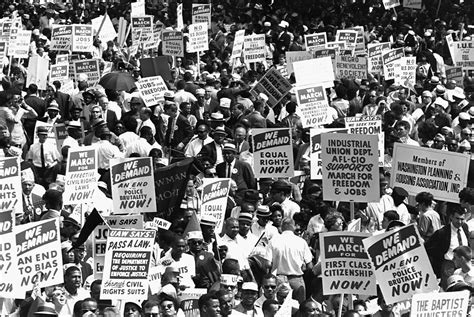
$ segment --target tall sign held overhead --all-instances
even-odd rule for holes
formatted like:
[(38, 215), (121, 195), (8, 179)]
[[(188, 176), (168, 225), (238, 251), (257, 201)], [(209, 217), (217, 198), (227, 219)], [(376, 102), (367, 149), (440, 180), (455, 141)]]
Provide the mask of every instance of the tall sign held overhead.
[(197, 23), (189, 25), (189, 42), (186, 50), (190, 53), (197, 52), (201, 52), (205, 51), (209, 49), (208, 26), (206, 23)]

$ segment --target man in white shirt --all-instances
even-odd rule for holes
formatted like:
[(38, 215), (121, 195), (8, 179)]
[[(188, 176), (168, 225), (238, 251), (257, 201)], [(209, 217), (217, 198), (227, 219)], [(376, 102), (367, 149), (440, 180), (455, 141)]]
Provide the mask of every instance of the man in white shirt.
[(144, 107), (142, 108), (141, 108), (139, 113), (140, 115), (140, 123), (138, 124), (137, 133), (138, 134), (142, 127), (146, 126), (151, 128), (154, 137), (156, 134), (156, 129), (155, 125), (151, 120), (152, 112), (150, 108)]
[(472, 256), (472, 249), (468, 246), (459, 246), (453, 250), (453, 261), (457, 269), (454, 271), (453, 275), (459, 275), (463, 277), (464, 281), (472, 287), (474, 286), (474, 271), (471, 260)]
[(197, 157), (199, 153), (200, 153), (203, 147), (204, 146), (215, 141), (208, 135), (209, 131), (209, 127), (207, 123), (203, 122), (199, 123), (196, 130), (197, 134), (187, 145), (185, 151), (185, 156), (188, 157)]
[(395, 208), (395, 209), (399, 215), (400, 221), (407, 225), (410, 223), (411, 218), (407, 208), (404, 202), (404, 201), (408, 196), (408, 192), (404, 189), (400, 187), (395, 187), (393, 188), (392, 197), (394, 202)]
[(300, 212), (300, 206), (296, 203), (290, 199), (292, 188), (291, 184), (283, 180), (276, 180), (271, 186), (270, 194), (272, 199), (276, 202), (280, 203), (282, 207), (284, 213), (283, 217), (293, 218), (293, 215)]
[(98, 130), (96, 134), (100, 137), (100, 141), (94, 144), (97, 150), (98, 164), (99, 173), (102, 171), (108, 170), (110, 167), (110, 159), (116, 158), (120, 158), (124, 156), (117, 146), (113, 145), (110, 141), (111, 133), (107, 127), (101, 127), (99, 132)]
[(68, 307), (70, 312), (74, 311), (74, 306), (77, 301), (83, 300), (90, 297), (90, 293), (82, 288), (82, 276), (81, 271), (78, 267), (74, 266), (70, 266), (65, 272), (64, 277), (64, 287), (66, 291), (65, 293), (66, 299), (66, 304)]
[(220, 246), (224, 245), (228, 247), (226, 258), (236, 259), (239, 263), (240, 269), (242, 270), (249, 269), (249, 265), (247, 257), (242, 242), (237, 237), (239, 233), (239, 221), (235, 218), (230, 217), (225, 220), (224, 227), (224, 236), (218, 241), (218, 245)]

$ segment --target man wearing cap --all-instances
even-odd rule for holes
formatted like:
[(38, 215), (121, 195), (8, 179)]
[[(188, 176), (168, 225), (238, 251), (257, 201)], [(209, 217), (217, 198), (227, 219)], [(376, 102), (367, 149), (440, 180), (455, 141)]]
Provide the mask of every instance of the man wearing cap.
[(284, 213), (284, 217), (293, 218), (294, 214), (299, 213), (301, 210), (299, 205), (290, 199), (290, 197), (292, 190), (292, 186), (289, 182), (282, 180), (276, 180), (271, 186), (270, 194), (272, 201), (281, 204)]
[(74, 149), (79, 147), (79, 142), (82, 136), (81, 130), (81, 126), (80, 122), (74, 121), (69, 121), (66, 127), (67, 131), (67, 136), (63, 141), (62, 146), (61, 144), (61, 149), (67, 146), (70, 148)]
[(199, 156), (203, 157), (207, 157), (211, 161), (213, 166), (220, 163), (224, 162), (223, 149), (226, 137), (228, 135), (226, 131), (223, 126), (219, 126), (214, 130), (212, 134), (213, 142), (208, 143), (203, 146), (199, 154)]
[(237, 237), (238, 242), (247, 257), (251, 254), (254, 248), (257, 243), (259, 237), (257, 237), (250, 232), (251, 227), (253, 222), (253, 213), (245, 212), (241, 212), (238, 217), (239, 223), (239, 233)]
[(35, 183), (34, 174), (32, 168), (28, 168), (21, 171), (23, 207), (24, 212), (23, 217), (22, 224), (38, 220), (41, 215), (43, 202), (42, 197), (44, 195), (45, 191), (44, 187)]
[(266, 205), (258, 205), (256, 212), (256, 219), (258, 220), (253, 222), (250, 230), (253, 235), (259, 239), (263, 234), (263, 238), (268, 242), (275, 236), (279, 235), (278, 229), (270, 223), (270, 219), (271, 213), (269, 207)]
[(46, 187), (56, 179), (56, 175), (59, 167), (58, 163), (61, 163), (61, 156), (54, 144), (46, 141), (49, 131), (48, 127), (41, 126), (37, 128), (38, 143), (34, 143), (30, 148), (27, 154), (26, 159), (32, 162), (39, 178), (39, 183), (45, 187)]
[(212, 244), (214, 243), (215, 239), (215, 228), (217, 224), (217, 220), (214, 216), (210, 215), (203, 215), (200, 221), (200, 225), (203, 237), (203, 250), (205, 250), (212, 253), (212, 248), (213, 250)]
[(260, 315), (260, 311), (257, 310), (254, 304), (258, 297), (258, 285), (254, 282), (244, 282), (242, 285), (241, 302), (232, 310), (241, 313), (245, 315), (255, 316), (264, 316)]
[(191, 255), (185, 253), (186, 245), (185, 240), (181, 237), (175, 235), (172, 244), (172, 248), (166, 252), (164, 256), (159, 260), (159, 264), (166, 266), (172, 266), (178, 268), (181, 276), (182, 276), (181, 285), (188, 287), (194, 288), (194, 283), (192, 277), (196, 275), (195, 258)]
[(232, 178), (236, 183), (238, 188), (238, 192), (248, 189), (256, 189), (256, 180), (253, 171), (251, 167), (248, 163), (240, 161), (235, 159), (236, 149), (235, 145), (231, 143), (225, 143), (222, 153), (224, 158), (224, 162), (216, 165), (216, 172), (219, 178)]
[(221, 98), (219, 102), (219, 106), (218, 111), (223, 114), (224, 120), (228, 120), (230, 117), (230, 111), (232, 100), (228, 98), (224, 97), (222, 98)]
[(204, 288), (209, 289), (213, 284), (219, 280), (219, 269), (212, 253), (203, 250), (204, 239), (201, 230), (194, 231), (188, 232), (187, 240), (189, 248), (188, 254), (192, 255), (195, 260), (195, 266), (196, 274), (193, 278), (194, 283), (197, 288)]
[(59, 123), (63, 123), (64, 121), (59, 114), (60, 109), (59, 108), (58, 103), (54, 100), (52, 100), (48, 106), (47, 109), (47, 116), (46, 116), (42, 118), (38, 118), (38, 121), (41, 121), (46, 123), (50, 125), (58, 124)]
[(461, 132), (464, 128), (469, 128), (471, 127), (470, 120), (471, 122), (471, 117), (468, 112), (461, 112), (456, 119), (454, 119), (452, 123), (454, 138), (459, 141)]

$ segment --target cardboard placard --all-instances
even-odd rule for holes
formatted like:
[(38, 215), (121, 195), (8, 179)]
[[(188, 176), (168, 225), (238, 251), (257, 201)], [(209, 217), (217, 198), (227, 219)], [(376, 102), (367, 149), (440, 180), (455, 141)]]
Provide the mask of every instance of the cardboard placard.
[(55, 81), (59, 81), (63, 86), (69, 79), (69, 65), (67, 64), (57, 64), (51, 66), (49, 77), (49, 81), (52, 83)]
[(453, 55), (452, 57), (454, 62), (454, 66), (461, 67), (474, 67), (474, 41), (457, 41), (453, 43)]
[(162, 47), (163, 55), (176, 56), (184, 57), (184, 50), (183, 33), (180, 31), (166, 30), (162, 30)]
[(349, 134), (378, 135), (378, 148), (379, 166), (384, 167), (384, 144), (385, 142), (384, 133), (382, 130), (382, 115), (376, 115), (374, 116), (368, 116), (346, 117), (345, 120), (345, 126), (348, 130)]
[(70, 149), (67, 162), (65, 188), (63, 195), (63, 203), (66, 205), (71, 205), (87, 203), (93, 203), (94, 193), (97, 188), (97, 181), (98, 177), (97, 170), (98, 166), (97, 151), (94, 146), (87, 146), (74, 149)]
[(433, 293), (421, 293), (413, 295), (410, 316), (414, 317), (431, 316), (444, 316), (448, 315), (463, 316), (468, 316), (469, 297), (470, 297), (469, 291), (464, 291)]
[(395, 62), (401, 58), (404, 57), (404, 49), (402, 48), (396, 48), (398, 49), (394, 49), (382, 52), (383, 72), (383, 73), (385, 80), (388, 80), (395, 79)]
[(192, 24), (201, 23), (206, 23), (210, 29), (211, 24), (211, 4), (205, 4), (193, 3), (192, 6)]
[(416, 57), (403, 57), (398, 60), (398, 65), (395, 69), (395, 84), (400, 85), (406, 87), (410, 87), (414, 88), (416, 81), (416, 67), (417, 69)]
[(274, 68), (270, 68), (265, 74), (258, 82), (250, 91), (251, 94), (256, 97), (261, 93), (264, 93), (269, 98), (267, 102), (272, 108), (279, 103), (287, 93), (291, 90), (292, 86), (286, 78), (282, 76), (280, 72)]
[(306, 51), (287, 51), (286, 53), (285, 51), (287, 73), (291, 75), (294, 71), (293, 63), (300, 61), (309, 60), (313, 58), (313, 56), (312, 52)]
[(260, 62), (265, 61), (265, 34), (255, 34), (249, 35), (244, 37), (244, 51), (243, 49), (245, 63)]
[(296, 98), (298, 105), (298, 111), (301, 116), (301, 120), (304, 128), (308, 128), (315, 127), (328, 123), (328, 118), (327, 113), (329, 105), (324, 87), (321, 85), (308, 85), (304, 86), (296, 86), (295, 93), (296, 91)]
[(60, 51), (67, 51), (71, 50), (72, 46), (71, 45), (72, 43), (73, 25), (53, 25), (52, 30), (51, 42), (50, 49)]
[(385, 10), (389, 10), (398, 6), (400, 6), (400, 4), (399, 0), (382, 0)]
[(135, 83), (146, 106), (149, 107), (156, 105), (160, 102), (164, 100), (164, 94), (168, 89), (164, 81), (161, 76), (154, 76), (150, 77), (141, 78)]
[(306, 50), (309, 51), (313, 48), (315, 48), (323, 45), (324, 47), (327, 42), (327, 36), (326, 32), (322, 32), (320, 33), (308, 34), (304, 36), (306, 46)]
[(231, 59), (240, 58), (242, 55), (244, 42), (245, 34), (245, 30), (238, 30), (235, 35), (235, 37), (232, 50)]
[(190, 53), (197, 52), (201, 52), (205, 51), (209, 49), (208, 26), (206, 23), (196, 23), (189, 26), (189, 41), (187, 47), (187, 51)]
[(382, 52), (390, 49), (391, 44), (387, 42), (385, 43), (380, 43), (372, 44), (374, 43), (369, 43), (367, 47), (368, 56), (367, 63), (368, 72), (372, 73), (373, 74), (382, 74), (383, 71)]
[[(20, 162), (18, 157), (5, 157), (0, 159), (0, 211), (4, 212), (11, 211), (15, 214), (23, 214), (23, 207), (22, 190), (21, 175)], [(8, 229), (7, 227), (3, 227), (2, 230)]]
[(87, 81), (89, 87), (93, 87), (96, 86), (100, 79), (100, 69), (99, 60), (97, 59), (91, 59), (87, 60), (80, 60), (74, 61), (74, 73), (76, 77), (76, 81), (80, 73), (81, 74), (86, 74), (88, 79)]
[(336, 128), (332, 129), (310, 129), (310, 148), (311, 170), (310, 175), (311, 173), (311, 179), (314, 180), (322, 179), (322, 171), (321, 166), (322, 168), (321, 155), (321, 134), (326, 133), (347, 133), (347, 129), (343, 128)]
[(217, 219), (217, 223), (215, 228), (216, 232), (221, 232), (225, 218), (225, 214), (227, 203), (228, 196), (230, 188), (230, 179), (226, 178), (218, 179), (220, 178), (204, 178), (203, 181), (201, 195), (201, 216), (206, 216), (211, 215)]
[(72, 44), (72, 52), (90, 52), (93, 47), (93, 29), (92, 25), (74, 25), (73, 31)]
[(37, 85), (39, 90), (45, 90), (47, 85), (47, 81), (49, 72), (49, 59), (44, 58), (38, 55), (33, 55), (35, 56), (30, 57), (28, 66), (27, 71), (27, 78), (26, 87), (33, 83)]
[(29, 58), (29, 54), (31, 41), (31, 37), (32, 31), (24, 30), (18, 30), (16, 37), (16, 41), (15, 46), (13, 53), (13, 56), (18, 58), (22, 58), (26, 59)]
[[(333, 69), (333, 65), (332, 61), (330, 57), (324, 57), (322, 58), (312, 59), (293, 63), (296, 81), (299, 85), (318, 84), (322, 84), (326, 88), (333, 87), (335, 78)], [(313, 71), (318, 68), (318, 71)]]
[(421, 10), (422, 8), (422, 0), (403, 0), (403, 7), (408, 8), (417, 9)]
[(337, 77), (342, 78), (358, 79), (362, 79), (367, 78), (367, 60), (365, 57), (361, 57), (345, 56), (337, 55), (335, 60), (336, 68), (336, 73)]

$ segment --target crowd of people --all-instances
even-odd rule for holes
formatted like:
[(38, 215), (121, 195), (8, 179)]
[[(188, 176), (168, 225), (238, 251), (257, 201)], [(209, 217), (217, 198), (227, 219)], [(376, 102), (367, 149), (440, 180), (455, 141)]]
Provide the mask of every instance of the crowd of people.
[[(377, 234), (415, 223), (423, 240), (442, 291), (474, 289), (474, 272), (469, 244), (474, 233), (474, 189), (467, 187), (459, 193), (459, 203), (441, 201), (425, 190), (411, 198), (403, 187), (388, 187), (394, 144), (399, 143), (470, 155), (474, 140), (474, 79), (468, 76), (459, 81), (446, 79), (446, 65), (454, 65), (445, 36), (451, 33), (454, 40), (474, 41), (473, 6), (469, 1), (455, 5), (448, 1), (423, 1), (422, 11), (398, 7), (387, 11), (379, 0), (353, 1), (243, 1), (212, 1), (212, 21), (209, 32), (209, 49), (198, 58), (194, 52), (170, 59), (171, 78), (163, 101), (148, 108), (137, 89), (121, 91), (88, 86), (88, 76), (75, 77), (74, 92), (64, 93), (60, 81), (49, 82), (46, 90), (39, 90), (36, 84), (25, 85), (28, 59), (4, 58), (0, 97), (0, 157), (20, 157), (24, 213), (15, 215), (17, 225), (60, 217), (64, 278), (64, 284), (33, 290), (20, 299), (0, 299), (2, 310), (11, 316), (184, 316), (179, 296), (186, 289), (203, 288), (209, 291), (198, 300), (200, 316), (278, 316), (281, 307), (291, 307), (284, 314), (296, 316), (336, 316), (341, 305), (344, 316), (397, 316), (405, 313), (395, 305), (386, 305), (380, 291), (374, 297), (323, 295), (319, 236), (322, 232), (347, 230), (348, 223), (353, 221), (348, 203), (324, 200), (322, 181), (311, 179), (310, 129), (303, 127), (294, 92), (290, 91), (281, 102), (271, 108), (266, 94), (251, 95), (250, 91), (270, 67), (286, 68), (285, 52), (305, 50), (304, 34), (326, 32), (328, 41), (334, 41), (336, 30), (363, 25), (365, 43), (390, 42), (392, 47), (403, 47), (406, 56), (416, 56), (416, 86), (404, 87), (369, 73), (368, 78), (338, 78), (327, 92), (329, 106), (327, 128), (344, 127), (344, 117), (381, 115), (385, 139), (385, 161), (380, 170), (380, 202), (355, 204), (355, 219), (360, 219), (361, 232)], [(110, 174), (110, 158), (152, 157), (155, 171), (186, 158), (194, 158), (195, 168), (187, 183), (183, 201), (172, 215), (143, 214), (146, 221), (158, 216), (172, 222), (170, 229), (158, 231), (151, 265), (165, 265), (159, 293), (151, 294), (143, 301), (125, 300), (120, 304), (100, 298), (101, 279), (94, 279), (90, 240), (84, 245), (75, 244), (83, 225), (70, 215), (74, 206), (63, 205), (62, 197), (68, 152), (79, 147), (93, 145), (98, 153), (98, 188), (102, 194), (101, 207), (112, 205)], [(49, 58), (54, 65), (58, 51), (50, 50), (52, 26), (56, 24), (88, 24), (94, 18), (107, 12), (117, 29), (120, 16), (130, 20), (130, 2), (73, 2), (40, 3), (4, 1), (0, 5), (5, 19), (21, 16), (22, 28), (32, 31), (30, 54)], [(291, 130), (295, 171), (302, 171), (306, 178), (302, 183), (292, 183), (288, 179), (254, 178), (251, 131), (256, 128), (287, 128)], [(140, 58), (162, 55), (162, 45), (150, 50), (140, 50), (133, 56), (115, 41), (103, 43), (96, 37), (92, 51), (81, 53), (80, 58), (94, 58), (113, 63), (112, 71), (129, 72), (137, 80), (141, 78)], [(200, 187), (204, 178), (232, 178), (222, 232), (216, 230), (217, 219), (201, 215)], [(236, 31), (242, 29), (248, 34), (266, 34), (266, 57), (260, 63), (235, 65), (230, 58)], [(177, 1), (146, 1), (146, 11), (167, 28), (176, 28)], [(60, 148), (47, 141), (51, 130), (37, 121), (49, 125), (65, 123), (68, 135)], [(183, 18), (186, 32), (191, 20), (191, 1), (183, 1)], [(188, 230), (195, 214), (199, 222), (197, 231)], [(176, 269), (185, 262), (194, 269), (184, 273)], [(113, 214), (113, 208), (96, 208), (105, 216)], [(288, 74), (289, 83), (296, 84), (294, 74)], [(124, 47), (133, 46), (130, 35)]]

